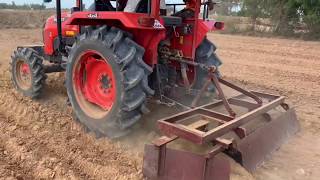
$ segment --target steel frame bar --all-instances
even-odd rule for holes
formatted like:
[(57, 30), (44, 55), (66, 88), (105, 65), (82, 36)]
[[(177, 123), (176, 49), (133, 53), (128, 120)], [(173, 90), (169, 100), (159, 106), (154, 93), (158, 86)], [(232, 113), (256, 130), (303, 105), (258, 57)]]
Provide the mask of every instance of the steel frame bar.
[(255, 104), (250, 102), (235, 98), (231, 98), (227, 100), (229, 101), (228, 102), (233, 105), (237, 106), (241, 106), (249, 109), (250, 110), (256, 109), (257, 108), (261, 106), (257, 104)]
[[(238, 99), (241, 95), (240, 95), (227, 99), (229, 103), (237, 106), (247, 108), (249, 112), (241, 116), (235, 118), (209, 109), (222, 104), (222, 102), (220, 101), (213, 103), (208, 104), (191, 110), (186, 111), (158, 121), (158, 126), (160, 130), (164, 133), (168, 135), (174, 135), (190, 141), (197, 144), (204, 144), (210, 142), (216, 141), (216, 139), (229, 132), (234, 131), (238, 129), (243, 125), (254, 119), (256, 117), (284, 103), (284, 97), (261, 93), (251, 92), (259, 97), (263, 97), (270, 101), (262, 105), (261, 105)], [(207, 121), (214, 121), (219, 123), (220, 125), (206, 132), (195, 129), (195, 130), (184, 126), (179, 124), (188, 118), (196, 115), (202, 115), (212, 117)]]
[(239, 127), (239, 126), (243, 125), (256, 117), (278, 106), (282, 103), (283, 103), (285, 98), (283, 97), (279, 97), (279, 98), (264, 105), (254, 110), (235, 119), (213, 129), (204, 134), (202, 138), (202, 143), (208, 142), (214, 140), (214, 139), (219, 137), (232, 130)]
[[(215, 74), (211, 73), (211, 80), (214, 84), (217, 90), (218, 90), (219, 96), (223, 103), (230, 116), (235, 117), (236, 115), (236, 114), (231, 107), (229, 102), (226, 97), (219, 83), (220, 80), (219, 80)], [(234, 87), (233, 89), (235, 89)]]
[(268, 94), (255, 91), (250, 91), (251, 93), (256, 95), (257, 96), (271, 100), (274, 100), (278, 98), (279, 96), (272, 94)]
[(240, 92), (245, 95), (252, 98), (253, 99), (260, 105), (264, 104), (263, 103), (262, 101), (258, 96), (258, 95), (249, 91), (247, 91), (244, 89), (229, 82), (223, 79), (219, 78), (218, 77), (219, 82), (239, 92)]

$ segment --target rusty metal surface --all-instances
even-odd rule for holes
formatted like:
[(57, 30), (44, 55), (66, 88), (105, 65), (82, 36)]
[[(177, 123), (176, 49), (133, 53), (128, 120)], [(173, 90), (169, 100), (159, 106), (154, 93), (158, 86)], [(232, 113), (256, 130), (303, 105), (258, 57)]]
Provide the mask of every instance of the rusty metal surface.
[[(207, 158), (205, 156), (183, 151), (167, 148), (164, 149), (166, 153), (160, 153), (159, 148), (154, 145), (145, 145), (145, 152), (143, 168), (143, 173), (146, 179), (153, 180), (230, 180), (230, 165), (228, 161), (224, 157), (217, 155)], [(160, 162), (163, 162), (162, 166)], [(162, 154), (162, 156), (159, 155)]]
[(144, 149), (143, 166), (143, 175), (149, 179), (156, 179), (158, 178), (158, 174), (160, 162), (160, 157), (159, 152), (160, 154), (160, 148), (154, 145), (151, 145), (147, 144)]
[(170, 137), (164, 136), (161, 137), (156, 139), (151, 143), (157, 146), (160, 146), (165, 145), (177, 139), (179, 137), (175, 136)]
[(202, 88), (201, 87), (200, 91), (193, 100), (191, 106), (193, 108), (195, 108), (199, 102), (200, 99), (203, 93), (205, 93), (205, 92), (208, 88), (211, 83), (211, 79), (208, 79), (204, 84)]
[(258, 103), (256, 104), (262, 105), (262, 103), (263, 103), (261, 99), (258, 95), (244, 89), (229, 82), (223, 79), (219, 78), (218, 78), (220, 83), (221, 83), (239, 92), (240, 92), (245, 95), (253, 99)]
[(226, 109), (231, 117), (235, 117), (236, 115), (236, 114), (231, 107), (229, 102), (226, 97), (220, 85), (219, 80), (216, 75), (213, 75), (211, 78), (218, 92), (219, 97), (222, 101)]
[[(218, 154), (224, 151), (236, 160), (250, 172), (254, 171), (260, 164), (276, 150), (290, 137), (299, 131), (300, 126), (294, 109), (290, 109), (287, 111), (275, 111), (280, 114), (275, 118), (270, 115), (267, 117), (260, 115), (266, 121), (262, 121), (262, 125), (255, 125), (239, 127), (241, 129), (248, 132), (236, 141), (225, 139), (219, 137), (214, 141), (218, 144), (210, 151), (204, 155), (200, 155), (189, 152), (171, 149), (166, 147), (166, 143), (172, 142), (178, 137), (163, 137), (159, 139), (158, 143), (151, 145), (146, 145), (145, 150), (143, 169), (143, 173), (148, 179), (163, 180), (175, 180), (173, 179), (190, 180), (196, 179), (203, 180), (220, 180), (229, 179), (230, 167), (229, 162), (218, 156)], [(205, 123), (204, 122), (196, 125), (191, 123), (191, 126), (198, 127)]]
[[(207, 109), (205, 108), (214, 106), (214, 104), (207, 105), (196, 108), (164, 119), (158, 121), (158, 126), (161, 131), (167, 135), (175, 135), (179, 137), (183, 138), (197, 144), (203, 144), (214, 141), (217, 138), (231, 131), (236, 131), (241, 137), (245, 136), (245, 131), (239, 127), (255, 119), (256, 117), (269, 111), (284, 103), (284, 97), (280, 96), (276, 97), (272, 95), (264, 94), (260, 93), (259, 95), (270, 98), (266, 103), (262, 105), (258, 105), (247, 101), (238, 99), (234, 97), (227, 100), (232, 104), (242, 107), (246, 108), (250, 111), (242, 115), (234, 118), (230, 116), (216, 112), (211, 109)], [(180, 125), (190, 117), (195, 115), (204, 116), (210, 116), (207, 120), (211, 122), (216, 122), (220, 125), (206, 131), (200, 131), (197, 129), (186, 128), (185, 126)]]
[(292, 136), (299, 131), (300, 127), (299, 123), (297, 119), (296, 114), (294, 109), (291, 109), (286, 112), (282, 113), (278, 118), (272, 120), (265, 125), (257, 129), (246, 137), (237, 142), (237, 151), (239, 151), (241, 155), (238, 158), (240, 162), (247, 170), (251, 172), (255, 170), (270, 154), (276, 150)]
[(209, 142), (220, 136), (221, 136), (234, 129), (252, 120), (262, 114), (267, 112), (272, 109), (280, 105), (280, 104), (284, 102), (284, 97), (279, 97), (279, 98), (268, 103), (258, 108), (237, 118), (213, 129), (207, 132), (203, 136), (203, 142)]
[(203, 86), (198, 94), (194, 99), (192, 103), (192, 108), (195, 108), (201, 96), (207, 89), (209, 85), (209, 84), (213, 83), (214, 86), (221, 101), (231, 117), (235, 117), (237, 115), (236, 114), (233, 110), (230, 105), (230, 103), (227, 99), (221, 87), (219, 82), (221, 81), (223, 83), (227, 86), (236, 90), (254, 99), (255, 100), (257, 100), (258, 105), (262, 105), (262, 101), (255, 95), (245, 90), (226, 81), (222, 79), (219, 79), (215, 73), (216, 69), (217, 70), (215, 66), (214, 66), (210, 68), (209, 67), (208, 79), (206, 83)]
[[(219, 156), (220, 152), (225, 152), (232, 157), (250, 171), (255, 170), (264, 160), (269, 155), (274, 151), (291, 136), (299, 130), (299, 126), (294, 109), (290, 109), (288, 105), (284, 103), (284, 97), (275, 95), (251, 91), (247, 91), (229, 82), (219, 78), (212, 71), (209, 75), (208, 80), (205, 84), (200, 92), (192, 102), (192, 106), (195, 106), (199, 100), (201, 95), (212, 81), (218, 92), (220, 99), (219, 101), (188, 110), (184, 112), (162, 119), (158, 121), (158, 128), (166, 135), (154, 141), (152, 145), (146, 145), (145, 150), (143, 169), (143, 173), (147, 179), (166, 180), (222, 180), (229, 179), (230, 171), (230, 163)], [(207, 153), (203, 155), (168, 148), (166, 145), (178, 138), (181, 138), (200, 145), (210, 144), (214, 147)], [(227, 99), (220, 85), (220, 83), (225, 85), (243, 94), (241, 94)], [(269, 111), (276, 111), (281, 114), (276, 117), (271, 116)], [(222, 107), (223, 113), (217, 111)], [(282, 107), (281, 111), (276, 110), (278, 107)], [(239, 109), (246, 112), (239, 112)]]

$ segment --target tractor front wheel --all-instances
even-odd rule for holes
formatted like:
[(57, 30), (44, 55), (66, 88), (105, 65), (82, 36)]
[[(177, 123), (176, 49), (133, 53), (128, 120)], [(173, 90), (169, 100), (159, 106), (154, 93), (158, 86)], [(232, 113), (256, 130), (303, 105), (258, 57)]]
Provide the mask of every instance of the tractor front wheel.
[(47, 77), (44, 71), (42, 62), (43, 62), (42, 58), (38, 55), (36, 51), (31, 48), (25, 48), (19, 47), (13, 54), (11, 57), (11, 69), (10, 67), (12, 81), (15, 88), (24, 95), (33, 98), (39, 97), (45, 81)]
[(147, 96), (153, 94), (153, 90), (148, 87), (148, 76), (152, 71), (151, 67), (144, 63), (142, 59), (144, 53), (144, 49), (129, 38), (126, 33), (119, 29), (115, 28), (109, 29), (105, 26), (93, 30), (88, 27), (85, 33), (81, 35), (71, 49), (69, 56), (69, 62), (67, 66), (66, 81), (68, 96), (78, 120), (91, 130), (97, 134), (114, 138), (122, 136), (129, 132), (128, 129), (134, 125), (140, 118), (142, 113), (146, 111), (145, 102)]

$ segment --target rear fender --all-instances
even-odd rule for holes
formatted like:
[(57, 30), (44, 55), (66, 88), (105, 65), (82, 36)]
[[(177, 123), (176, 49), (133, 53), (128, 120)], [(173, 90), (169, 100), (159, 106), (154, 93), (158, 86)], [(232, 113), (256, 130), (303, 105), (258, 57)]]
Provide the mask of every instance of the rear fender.
[(145, 62), (151, 66), (157, 63), (158, 50), (158, 46), (159, 42), (165, 38), (165, 29), (161, 20), (155, 20), (154, 24), (150, 26), (143, 26), (138, 23), (143, 18), (149, 18), (150, 16), (146, 14), (138, 13), (114, 12), (91, 12), (76, 12), (72, 14), (70, 18), (66, 22), (66, 24), (71, 25), (105, 25), (117, 27), (131, 33), (135, 42), (136, 42), (145, 49), (145, 53), (144, 58)]
[(134, 34), (134, 40), (145, 49), (144, 59), (147, 64), (153, 67), (153, 65), (157, 64), (158, 62), (158, 46), (160, 42), (160, 41), (164, 39), (166, 35), (164, 29), (163, 31), (145, 30), (132, 30), (134, 31), (130, 31)]
[(212, 31), (223, 30), (224, 28), (224, 22), (222, 22), (211, 20), (198, 20), (198, 30), (197, 35), (196, 46), (197, 48), (206, 36), (208, 32)]
[(120, 24), (124, 27), (130, 29), (148, 29), (153, 30), (164, 29), (164, 27), (163, 26), (155, 27), (151, 25), (152, 26), (143, 26), (139, 24), (140, 19), (142, 18), (146, 18), (150, 17), (148, 14), (138, 13), (116, 12), (106, 11), (97, 12), (93, 11), (86, 11), (82, 12), (74, 12), (66, 22), (69, 25), (108, 25), (113, 24), (115, 23)]

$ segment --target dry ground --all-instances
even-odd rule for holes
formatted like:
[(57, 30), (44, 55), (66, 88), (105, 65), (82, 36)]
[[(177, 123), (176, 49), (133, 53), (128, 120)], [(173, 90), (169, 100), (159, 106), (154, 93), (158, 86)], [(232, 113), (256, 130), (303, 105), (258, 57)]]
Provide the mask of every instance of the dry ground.
[[(112, 142), (106, 139), (100, 139), (96, 140), (92, 134), (88, 133), (77, 123), (72, 120), (72, 111), (66, 104), (66, 93), (63, 86), (63, 74), (51, 75), (47, 82), (46, 92), (41, 99), (32, 101), (17, 94), (11, 87), (8, 69), (8, 63), (12, 52), (17, 45), (37, 43), (41, 38), (41, 30), (6, 29), (0, 31), (0, 120), (0, 179), (38, 179), (42, 178), (71, 179), (141, 179), (141, 163), (142, 145), (146, 140), (139, 141), (139, 136), (117, 142)], [(315, 180), (320, 176), (320, 141), (319, 137), (320, 123), (320, 43), (277, 39), (272, 39), (210, 34), (209, 39), (215, 42), (219, 48), (218, 53), (225, 63), (221, 70), (225, 77), (248, 88), (286, 95), (291, 105), (295, 106), (303, 129), (296, 137), (286, 144), (268, 161), (251, 176), (234, 163), (232, 179), (245, 180), (249, 179), (266, 180), (298, 180), (302, 179)], [(146, 139), (151, 139), (156, 135), (150, 131)], [(154, 117), (164, 112), (156, 111)]]
[(54, 10), (14, 10), (6, 9), (8, 10), (1, 9), (0, 12), (0, 29), (11, 28), (22, 28), (26, 29), (41, 28), (48, 17), (54, 14)]

